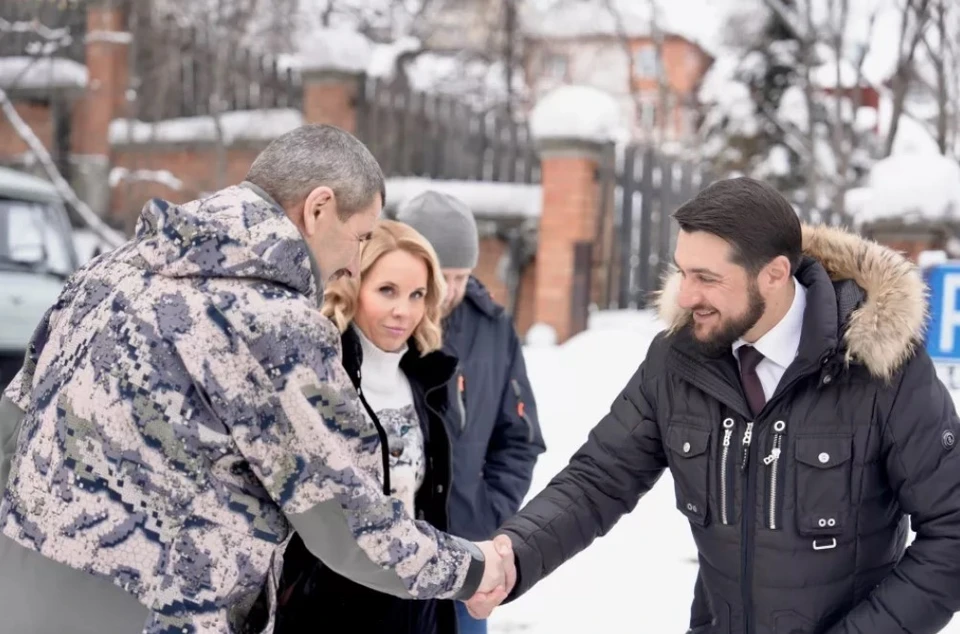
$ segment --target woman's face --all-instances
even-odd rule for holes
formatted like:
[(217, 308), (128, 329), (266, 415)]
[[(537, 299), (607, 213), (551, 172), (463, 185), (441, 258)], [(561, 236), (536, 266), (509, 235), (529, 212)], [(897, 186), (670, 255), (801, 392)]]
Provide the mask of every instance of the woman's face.
[(382, 350), (393, 353), (402, 348), (420, 323), (424, 316), (428, 279), (428, 269), (426, 263), (420, 258), (402, 250), (395, 250), (380, 257), (362, 277), (354, 323), (372, 343)]

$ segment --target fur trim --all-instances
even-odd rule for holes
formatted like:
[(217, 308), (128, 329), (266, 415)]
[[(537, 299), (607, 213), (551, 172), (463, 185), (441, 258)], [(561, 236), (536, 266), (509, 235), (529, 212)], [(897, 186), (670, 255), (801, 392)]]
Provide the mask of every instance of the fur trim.
[[(819, 260), (833, 281), (851, 279), (867, 294), (864, 303), (850, 315), (844, 333), (847, 362), (856, 361), (863, 364), (873, 376), (887, 380), (910, 358), (921, 341), (927, 318), (927, 290), (917, 267), (901, 255), (889, 248), (839, 228), (803, 225), (803, 254)], [(670, 332), (676, 332), (689, 322), (691, 314), (677, 305), (681, 276), (674, 270), (667, 274), (656, 301), (658, 313)]]

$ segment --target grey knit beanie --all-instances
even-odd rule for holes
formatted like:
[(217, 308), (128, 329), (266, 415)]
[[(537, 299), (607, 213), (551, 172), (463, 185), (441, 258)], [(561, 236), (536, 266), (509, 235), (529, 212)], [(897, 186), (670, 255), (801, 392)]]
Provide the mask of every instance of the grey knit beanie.
[(432, 245), (438, 256), (441, 268), (448, 269), (474, 269), (478, 263), (479, 243), (477, 226), (472, 212), (467, 205), (458, 199), (446, 194), (430, 190), (411, 199), (398, 210), (397, 219), (411, 226), (425, 237)]

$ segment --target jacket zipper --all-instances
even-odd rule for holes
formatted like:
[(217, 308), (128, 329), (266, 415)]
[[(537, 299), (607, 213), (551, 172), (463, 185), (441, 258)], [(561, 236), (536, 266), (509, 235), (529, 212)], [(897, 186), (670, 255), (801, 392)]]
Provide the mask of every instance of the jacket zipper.
[(745, 479), (741, 518), (741, 546), (742, 550), (741, 563), (741, 592), (743, 604), (744, 634), (752, 634), (752, 554), (752, 536), (755, 525), (754, 513), (750, 511), (754, 508), (755, 470), (747, 468), (751, 457), (752, 428), (755, 423), (748, 423), (743, 442), (744, 448), (741, 470), (745, 472)]
[(741, 470), (742, 473), (747, 470), (749, 459), (749, 452), (752, 440), (752, 433), (754, 422), (747, 422), (746, 430), (742, 439), (742, 447)]
[(375, 426), (380, 440), (382, 461), (384, 474), (383, 491), (385, 495), (391, 496), (392, 492), (389, 453), (389, 441), (386, 433), (374, 411), (365, 398), (362, 391), (361, 384), (362, 379), (360, 370), (358, 368), (357, 373), (357, 393), (363, 405)]
[(731, 438), (733, 434), (735, 424), (733, 418), (728, 418), (723, 421), (724, 432), (722, 448), (720, 481), (721, 485), (721, 520), (723, 525), (729, 525), (729, 497), (728, 493), (729, 481), (729, 459), (731, 443)]
[(460, 423), (461, 431), (465, 429), (466, 421), (466, 415), (464, 397), (466, 387), (465, 386), (465, 377), (463, 373), (458, 370), (457, 377), (457, 402), (460, 415)]
[[(451, 494), (453, 465), (452, 446), (452, 440), (448, 433), (444, 433), (446, 440), (446, 449), (448, 461), (447, 475), (446, 482), (443, 483), (444, 489), (442, 493), (444, 497), (444, 511), (448, 528), (450, 520), (449, 506)], [(427, 409), (433, 412), (436, 416), (441, 426), (443, 426), (443, 418), (429, 403), (429, 395), (436, 390), (442, 388), (442, 385), (431, 388), (424, 393), (424, 403)]]
[(519, 383), (516, 379), (511, 379), (511, 383), (517, 402), (517, 413), (526, 425), (528, 434), (527, 433), (528, 441), (531, 444), (535, 441), (533, 425), (525, 411), (525, 405), (522, 399), (522, 392)]
[(774, 423), (773, 430), (773, 434), (772, 449), (770, 454), (764, 458), (763, 463), (770, 468), (768, 483), (769, 487), (768, 500), (768, 528), (771, 530), (777, 530), (777, 516), (776, 512), (777, 504), (777, 487), (779, 462), (782, 446), (783, 437), (786, 425), (784, 421), (780, 420)]

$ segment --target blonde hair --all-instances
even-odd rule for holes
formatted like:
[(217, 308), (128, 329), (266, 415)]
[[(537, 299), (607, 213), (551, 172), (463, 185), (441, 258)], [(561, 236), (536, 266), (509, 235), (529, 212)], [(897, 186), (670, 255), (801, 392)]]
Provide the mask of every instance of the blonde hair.
[(358, 307), (359, 293), (363, 278), (382, 256), (397, 250), (401, 250), (421, 259), (426, 263), (428, 276), (425, 300), (425, 311), (422, 319), (411, 335), (421, 355), (425, 355), (441, 348), (442, 343), (441, 316), (441, 305), (446, 292), (446, 286), (437, 256), (432, 246), (423, 236), (409, 225), (393, 220), (381, 219), (375, 225), (371, 237), (362, 247), (359, 279), (344, 277), (328, 284), (324, 294), (324, 300), (321, 310), (322, 314), (331, 319), (342, 334), (352, 322)]

